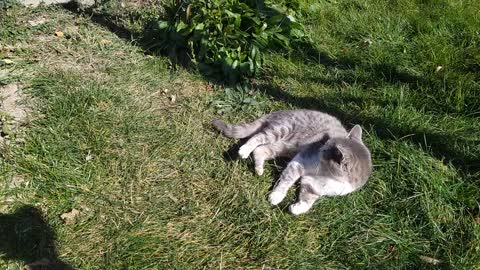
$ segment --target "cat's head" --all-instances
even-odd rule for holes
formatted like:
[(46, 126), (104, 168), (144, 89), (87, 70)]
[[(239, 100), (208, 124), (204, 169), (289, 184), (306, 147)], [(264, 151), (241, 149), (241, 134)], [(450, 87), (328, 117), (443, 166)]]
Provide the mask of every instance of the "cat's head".
[(325, 169), (332, 173), (332, 176), (341, 177), (348, 177), (348, 180), (354, 182), (353, 184), (363, 185), (367, 180), (371, 173), (372, 168), (370, 152), (363, 142), (362, 139), (362, 130), (360, 126), (356, 125), (351, 130), (346, 137), (338, 137), (330, 138), (321, 148), (321, 166)]

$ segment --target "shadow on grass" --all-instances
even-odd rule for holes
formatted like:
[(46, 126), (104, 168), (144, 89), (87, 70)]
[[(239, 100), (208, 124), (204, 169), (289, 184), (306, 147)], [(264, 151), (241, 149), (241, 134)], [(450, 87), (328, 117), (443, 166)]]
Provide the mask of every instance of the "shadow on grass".
[[(364, 126), (373, 126), (379, 138), (390, 140), (395, 140), (398, 138), (404, 138), (409, 140), (430, 150), (435, 157), (446, 162), (450, 162), (465, 173), (469, 175), (480, 173), (480, 161), (474, 154), (467, 155), (456, 149), (452, 142), (456, 141), (464, 145), (480, 145), (480, 138), (470, 141), (462, 140), (446, 134), (441, 134), (426, 130), (405, 129), (394, 123), (385, 121), (382, 119), (372, 117), (358, 116), (355, 111), (350, 112), (342, 110), (337, 104), (340, 102), (352, 102), (360, 104), (365, 100), (362, 98), (352, 97), (339, 99), (334, 97), (322, 96), (322, 98), (310, 97), (301, 97), (295, 96), (274, 86), (271, 84), (259, 84), (258, 87), (268, 95), (276, 99), (302, 108), (320, 110), (333, 115), (340, 119), (345, 123), (358, 123)], [(373, 100), (377, 104), (382, 101)]]
[(74, 270), (71, 266), (58, 259), (58, 255), (55, 245), (55, 234), (43, 218), (41, 212), (33, 206), (24, 206), (9, 214), (0, 214), (0, 253), (2, 258), (9, 260), (14, 260), (21, 261), (27, 265), (24, 269), (31, 270), (39, 270), (43, 269), (56, 270)]

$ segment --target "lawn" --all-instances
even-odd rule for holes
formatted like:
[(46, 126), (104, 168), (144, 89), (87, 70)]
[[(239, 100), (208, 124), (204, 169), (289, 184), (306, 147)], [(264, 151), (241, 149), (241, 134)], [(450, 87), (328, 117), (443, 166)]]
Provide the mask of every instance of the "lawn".
[[(25, 265), (44, 258), (79, 269), (480, 269), (480, 2), (476, 0), (457, 1), (453, 0), (300, 0), (301, 20), (315, 45), (309, 49), (297, 48), (290, 53), (268, 53), (262, 75), (253, 80), (246, 93), (210, 82), (196, 71), (171, 66), (168, 57), (149, 53), (136, 39), (143, 22), (160, 13), (158, 1), (135, 1), (107, 2), (90, 14), (61, 7), (42, 7), (27, 9), (17, 6), (0, 10), (0, 85), (18, 85), (30, 110), (28, 120), (13, 132), (3, 130), (0, 157), (0, 269), (22, 269)], [(270, 188), (285, 164), (279, 161), (269, 163), (263, 176), (255, 176), (251, 160), (236, 160), (231, 150), (236, 142), (213, 131), (210, 122), (217, 117), (232, 122), (243, 122), (273, 110), (307, 108), (328, 112), (338, 117), (349, 128), (358, 123), (364, 128), (364, 140), (372, 152), (374, 170), (368, 184), (360, 190), (344, 197), (324, 198), (306, 215), (293, 216), (285, 209), (295, 198), (294, 189), (279, 207), (272, 207), (266, 199)], [(246, 96), (254, 98), (258, 103), (242, 103)], [(220, 112), (219, 103), (229, 108)]]

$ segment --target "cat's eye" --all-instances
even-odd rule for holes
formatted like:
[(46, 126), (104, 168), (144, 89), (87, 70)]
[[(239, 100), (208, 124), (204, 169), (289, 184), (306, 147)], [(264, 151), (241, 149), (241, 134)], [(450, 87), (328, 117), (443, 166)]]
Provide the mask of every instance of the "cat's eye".
[(343, 155), (341, 151), (336, 147), (332, 147), (329, 152), (329, 158), (339, 164), (341, 164), (343, 160)]

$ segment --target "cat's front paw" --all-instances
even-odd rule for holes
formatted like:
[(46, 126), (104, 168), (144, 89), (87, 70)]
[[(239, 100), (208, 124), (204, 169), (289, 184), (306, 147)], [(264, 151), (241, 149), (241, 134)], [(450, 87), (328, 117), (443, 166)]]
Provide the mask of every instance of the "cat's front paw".
[(289, 206), (289, 211), (294, 215), (299, 215), (307, 212), (310, 208), (306, 203), (303, 203), (300, 202), (293, 204)]
[(278, 204), (285, 198), (285, 194), (280, 193), (282, 192), (277, 192), (273, 191), (275, 192), (270, 193), (268, 198), (269, 202), (273, 205), (277, 205)]
[(255, 167), (255, 170), (258, 176), (259, 174), (259, 176), (263, 175), (264, 171), (264, 168), (262, 167)]
[(239, 156), (243, 159), (247, 159), (251, 152), (245, 145), (241, 147), (240, 148), (238, 152)]

